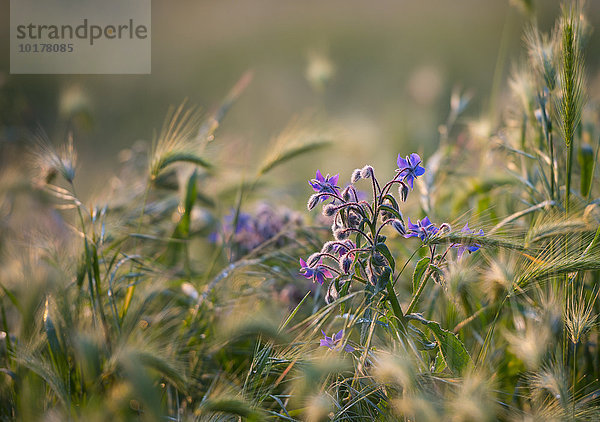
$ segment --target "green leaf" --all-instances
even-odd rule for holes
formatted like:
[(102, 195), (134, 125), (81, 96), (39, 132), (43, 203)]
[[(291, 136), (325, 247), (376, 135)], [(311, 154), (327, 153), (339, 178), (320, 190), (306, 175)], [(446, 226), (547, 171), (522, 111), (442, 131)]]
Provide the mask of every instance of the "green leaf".
[(293, 310), (282, 325), (280, 326), (279, 330), (282, 331), (289, 323), (294, 317), (299, 309), (302, 305), (308, 296), (310, 295), (311, 291), (310, 291), (306, 293), (306, 294), (303, 298)]
[(452, 372), (458, 375), (462, 373), (472, 361), (465, 347), (455, 334), (440, 327), (439, 323), (431, 321), (428, 321), (427, 326), (430, 328), (439, 344), (441, 355), (445, 363)]
[(415, 334), (415, 340), (416, 345), (419, 350), (432, 350), (438, 346), (435, 342), (431, 342), (423, 332), (419, 329), (411, 325), (408, 325), (409, 329)]
[(436, 373), (440, 373), (446, 368), (446, 364), (441, 353), (439, 352), (438, 352), (435, 359), (433, 372)]
[[(341, 298), (345, 296), (349, 293), (349, 289), (351, 284), (352, 279), (350, 278), (343, 284), (339, 292), (339, 297)], [(346, 309), (346, 303), (345, 301), (340, 304), (340, 306), (341, 312), (344, 313)]]
[(430, 267), (432, 277), (435, 281), (436, 283), (441, 284), (443, 279), (444, 274), (442, 270), (437, 266), (433, 264), (430, 264), (429, 269)]
[(425, 257), (418, 261), (415, 267), (413, 274), (413, 294), (415, 294), (420, 284), (420, 281), (430, 262), (430, 257)]
[(378, 251), (387, 259), (392, 271), (393, 272), (395, 268), (395, 261), (391, 253), (391, 252), (385, 243), (378, 243), (376, 246), (376, 250)]
[(446, 365), (454, 374), (459, 375), (472, 363), (471, 359), (465, 347), (455, 334), (440, 327), (438, 322), (426, 320), (421, 314), (410, 314), (405, 316), (408, 319), (417, 321), (427, 326), (432, 332), (439, 346), (441, 355)]
[[(399, 206), (396, 200), (392, 195), (388, 193), (383, 198), (383, 200), (389, 200), (392, 205), (392, 206), (395, 210), (399, 210)], [(402, 221), (401, 215), (400, 218)]]
[(378, 206), (380, 210), (384, 210), (394, 215), (394, 217), (402, 221), (402, 217), (398, 211), (392, 207), (388, 205), (384, 204), (382, 204)]

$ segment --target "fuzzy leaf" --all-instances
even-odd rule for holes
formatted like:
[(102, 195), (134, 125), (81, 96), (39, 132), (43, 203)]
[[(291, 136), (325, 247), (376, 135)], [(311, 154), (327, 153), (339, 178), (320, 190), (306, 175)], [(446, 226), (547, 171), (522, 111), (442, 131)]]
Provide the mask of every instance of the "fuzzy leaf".
[(455, 334), (442, 328), (438, 322), (426, 320), (421, 314), (410, 314), (405, 316), (407, 319), (417, 321), (427, 326), (432, 332), (439, 346), (441, 355), (446, 365), (454, 374), (459, 375), (472, 363), (471, 359), (465, 347)]
[(391, 252), (385, 243), (377, 243), (376, 248), (388, 261), (390, 265), (392, 273), (394, 271), (395, 265), (395, 261), (391, 253)]
[(449, 331), (442, 329), (437, 322), (428, 321), (427, 326), (430, 328), (439, 344), (442, 357), (444, 361), (450, 370), (457, 375), (462, 373), (467, 367), (471, 363), (471, 359), (465, 347), (455, 334)]
[(384, 210), (392, 214), (396, 218), (402, 221), (402, 216), (399, 212), (399, 211), (395, 209), (391, 206), (384, 204), (380, 204), (382, 205), (379, 205), (380, 210)]

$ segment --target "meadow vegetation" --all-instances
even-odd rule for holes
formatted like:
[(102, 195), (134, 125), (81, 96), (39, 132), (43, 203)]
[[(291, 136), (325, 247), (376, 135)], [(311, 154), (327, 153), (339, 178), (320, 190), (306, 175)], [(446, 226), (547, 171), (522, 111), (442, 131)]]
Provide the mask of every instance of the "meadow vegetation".
[(136, 143), (119, 154), (120, 169), (96, 198), (82, 202), (77, 191), (79, 173), (87, 169), (77, 161), (76, 139), (69, 138), (57, 148), (40, 130), (32, 144), (28, 166), (5, 169), (0, 179), (0, 409), (1, 420), (135, 420), (208, 421), (212, 420), (459, 421), (600, 420), (600, 357), (598, 324), (600, 281), (600, 190), (597, 167), (600, 131), (599, 110), (585, 76), (598, 69), (585, 69), (586, 42), (592, 32), (578, 3), (566, 3), (551, 33), (542, 33), (532, 21), (524, 30), (525, 59), (514, 67), (509, 81), (510, 99), (497, 105), (496, 126), (464, 117), (471, 97), (458, 89), (452, 94), (448, 119), (439, 127), (439, 146), (431, 156), (398, 150), (396, 172), (384, 173), (357, 158), (353, 174), (337, 174), (334, 168), (309, 169), (316, 174), (297, 195), (307, 199), (307, 210), (264, 198), (274, 176), (285, 179), (287, 166), (298, 157), (333, 153), (344, 141), (308, 127), (285, 131), (269, 156), (232, 182), (222, 176), (228, 169), (205, 152), (219, 141), (219, 126), (250, 80), (244, 75), (213, 114), (203, 115), (186, 103), (171, 109), (152, 144)]

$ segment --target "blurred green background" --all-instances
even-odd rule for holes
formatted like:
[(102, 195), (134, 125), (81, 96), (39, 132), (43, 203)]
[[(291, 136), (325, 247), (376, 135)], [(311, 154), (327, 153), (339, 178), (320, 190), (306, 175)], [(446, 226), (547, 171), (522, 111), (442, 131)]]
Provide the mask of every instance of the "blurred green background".
[[(438, 137), (437, 129), (448, 113), (450, 92), (456, 85), (473, 92), (473, 101), (466, 115), (472, 118), (486, 117), (471, 110), (487, 110), (494, 97), (506, 95), (506, 81), (511, 65), (524, 55), (522, 37), (526, 14), (507, 0), (487, 0), (361, 1), (357, 0), (311, 1), (256, 0), (248, 1), (152, 1), (152, 75), (9, 75), (8, 33), (9, 0), (0, 0), (0, 143), (13, 146), (25, 143), (29, 131), (40, 125), (56, 143), (65, 141), (67, 130), (73, 130), (79, 157), (79, 170), (89, 192), (101, 188), (117, 164), (116, 153), (139, 139), (152, 140), (153, 132), (159, 130), (169, 105), (179, 105), (184, 99), (210, 113), (244, 72), (252, 70), (255, 78), (216, 134), (218, 146), (228, 151), (229, 167), (235, 172), (251, 172), (257, 159), (267, 152), (270, 141), (296, 117), (304, 124), (332, 127), (338, 146), (304, 160), (291, 169), (299, 183), (312, 176), (317, 165), (326, 173), (341, 170), (344, 179), (353, 168), (369, 162), (392, 172), (396, 154), (417, 151), (427, 154), (435, 148)], [(549, 31), (559, 13), (559, 1), (535, 1), (535, 16), (541, 28)], [(588, 47), (587, 69), (598, 68), (600, 40), (593, 34)], [(592, 27), (600, 27), (600, 1), (588, 2), (587, 8)]]

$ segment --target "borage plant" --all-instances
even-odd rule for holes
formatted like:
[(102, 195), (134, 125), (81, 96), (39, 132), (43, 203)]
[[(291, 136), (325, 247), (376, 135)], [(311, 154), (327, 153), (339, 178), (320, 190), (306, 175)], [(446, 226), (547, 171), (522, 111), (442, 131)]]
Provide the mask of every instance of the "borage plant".
[[(330, 303), (347, 295), (353, 283), (361, 283), (366, 306), (363, 316), (355, 322), (361, 326), (361, 343), (368, 349), (369, 328), (382, 316), (388, 316), (386, 326), (405, 338), (408, 333), (418, 333), (421, 340), (425, 340), (424, 333), (412, 326), (407, 326), (410, 321), (418, 322), (430, 328), (438, 344), (422, 341), (433, 349), (438, 346), (443, 360), (452, 371), (462, 371), (470, 361), (467, 351), (454, 334), (440, 328), (438, 323), (427, 320), (414, 311), (429, 279), (441, 282), (443, 266), (451, 249), (458, 248), (457, 256), (477, 251), (481, 246), (476, 240), (484, 231), (474, 232), (466, 224), (459, 234), (451, 234), (451, 226), (446, 223), (437, 226), (426, 217), (415, 222), (409, 218), (405, 221), (399, 203), (405, 202), (414, 185), (414, 180), (425, 173), (420, 156), (414, 153), (404, 158), (398, 155), (396, 175), (384, 185), (380, 183), (372, 166), (368, 165), (351, 173), (351, 183), (342, 190), (338, 184), (339, 174), (323, 176), (319, 170), (309, 183), (315, 192), (308, 200), (308, 209), (312, 211), (320, 202), (325, 202), (322, 208), (323, 215), (333, 219), (331, 227), (334, 239), (325, 243), (320, 251), (309, 256), (306, 261), (300, 259), (300, 273), (322, 286), (328, 281), (326, 300)], [(387, 244), (388, 238), (383, 234), (385, 226), (390, 226), (404, 238), (418, 238), (421, 243), (403, 267), (397, 272), (394, 256)], [(429, 252), (417, 262), (413, 276), (413, 290), (411, 300), (404, 313), (394, 288), (404, 269), (422, 246)], [(370, 180), (372, 189), (372, 201), (363, 200), (364, 195), (356, 189), (355, 185), (360, 179)], [(438, 249), (443, 243), (446, 248), (439, 254)], [(398, 199), (392, 193), (397, 192)]]

